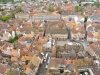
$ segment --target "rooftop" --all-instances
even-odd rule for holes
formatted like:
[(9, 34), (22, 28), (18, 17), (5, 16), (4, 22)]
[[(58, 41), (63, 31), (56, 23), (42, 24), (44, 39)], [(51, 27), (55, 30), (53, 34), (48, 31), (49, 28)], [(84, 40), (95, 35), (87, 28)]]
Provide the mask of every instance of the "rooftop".
[(95, 41), (94, 43), (90, 44), (91, 49), (97, 54), (100, 55), (100, 40)]
[(54, 34), (67, 34), (67, 28), (64, 23), (65, 22), (61, 21), (57, 20), (59, 21), (48, 22), (47, 25), (48, 23), (47, 32), (47, 33)]

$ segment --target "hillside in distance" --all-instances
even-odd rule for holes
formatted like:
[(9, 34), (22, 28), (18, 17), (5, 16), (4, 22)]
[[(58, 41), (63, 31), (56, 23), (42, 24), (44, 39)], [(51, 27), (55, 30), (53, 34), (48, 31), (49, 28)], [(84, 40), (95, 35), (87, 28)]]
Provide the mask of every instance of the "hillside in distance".
[(35, 1), (33, 0), (0, 0), (0, 3), (4, 3), (13, 2), (11, 3), (17, 2), (28, 1), (26, 2), (31, 1)]

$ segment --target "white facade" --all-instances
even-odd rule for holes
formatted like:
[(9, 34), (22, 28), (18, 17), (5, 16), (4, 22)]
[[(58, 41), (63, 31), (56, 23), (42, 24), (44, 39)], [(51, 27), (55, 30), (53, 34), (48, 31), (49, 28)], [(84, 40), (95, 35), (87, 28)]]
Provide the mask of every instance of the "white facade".
[(87, 36), (87, 40), (88, 42), (93, 41), (93, 38), (91, 38)]
[(27, 19), (31, 18), (30, 17), (30, 14), (28, 13), (17, 13), (16, 15), (15, 13), (15, 18)]
[(65, 34), (52, 34), (52, 38), (55, 39), (67, 39), (68, 38), (68, 34), (67, 33)]
[(12, 38), (16, 37), (15, 36), (15, 31), (12, 31)]
[(3, 34), (3, 38), (1, 39), (8, 41), (11, 36), (12, 35), (8, 32), (6, 32)]
[(3, 33), (3, 37), (0, 39), (8, 41), (10, 37), (11, 38), (14, 38), (15, 36), (15, 31), (12, 31), (11, 35), (10, 33), (5, 31), (5, 33)]
[(77, 40), (82, 39), (85, 37), (85, 33), (83, 34), (79, 33), (73, 34), (71, 31), (71, 38), (72, 40), (75, 39)]

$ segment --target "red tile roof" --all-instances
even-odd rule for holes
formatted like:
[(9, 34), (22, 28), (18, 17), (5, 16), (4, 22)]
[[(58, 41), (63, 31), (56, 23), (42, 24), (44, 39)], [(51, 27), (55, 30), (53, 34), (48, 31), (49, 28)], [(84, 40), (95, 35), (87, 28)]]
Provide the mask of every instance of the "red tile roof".
[(55, 57), (56, 55), (56, 50), (55, 46), (53, 46), (52, 51), (52, 56)]
[(88, 36), (89, 38), (93, 38), (93, 34), (91, 33), (89, 33)]
[(5, 66), (6, 65), (0, 64), (0, 73), (4, 75), (7, 69)]
[(84, 28), (80, 28), (78, 29), (74, 27), (73, 29), (72, 27), (72, 33), (76, 34), (79, 33), (84, 34), (85, 32)]
[[(97, 50), (99, 49), (100, 50), (100, 40), (98, 40), (93, 43), (89, 45), (94, 49)], [(99, 51), (99, 52), (100, 52), (100, 51)]]
[(71, 10), (75, 9), (75, 6), (66, 6), (66, 10)]

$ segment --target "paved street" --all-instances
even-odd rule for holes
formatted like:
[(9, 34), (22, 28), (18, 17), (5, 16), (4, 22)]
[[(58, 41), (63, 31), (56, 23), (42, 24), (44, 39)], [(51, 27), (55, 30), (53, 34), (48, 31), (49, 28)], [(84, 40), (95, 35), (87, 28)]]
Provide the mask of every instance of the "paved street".
[(41, 63), (39, 70), (38, 69), (38, 74), (36, 75), (43, 75), (47, 72), (46, 71), (45, 67), (47, 63), (45, 62), (44, 61), (42, 65)]
[(69, 39), (65, 40), (67, 41), (56, 41), (56, 45), (63, 46), (69, 42)]
[(47, 71), (46, 66), (48, 66), (48, 61), (51, 56), (51, 51), (50, 50), (45, 53), (48, 53), (48, 56), (45, 63), (45, 61), (44, 60), (42, 65), (41, 63), (39, 70), (38, 69), (38, 74), (36, 75), (44, 75), (46, 72)]
[(85, 51), (89, 50), (88, 49), (88, 43), (86, 41), (86, 40), (80, 42), (84, 47)]
[(91, 67), (94, 74), (95, 75), (100, 75), (100, 68), (98, 66), (94, 65), (91, 66)]

